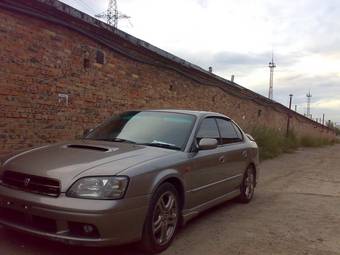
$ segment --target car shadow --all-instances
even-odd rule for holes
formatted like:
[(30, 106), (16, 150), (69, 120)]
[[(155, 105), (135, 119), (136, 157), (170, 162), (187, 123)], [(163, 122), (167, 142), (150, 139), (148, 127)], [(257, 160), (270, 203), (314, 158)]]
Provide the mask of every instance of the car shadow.
[(195, 227), (200, 224), (205, 224), (205, 222), (211, 220), (211, 218), (215, 217), (217, 213), (224, 211), (229, 210), (237, 206), (241, 205), (238, 201), (237, 199), (234, 199), (230, 200), (215, 206), (199, 214), (194, 218), (187, 223), (184, 228), (181, 228), (178, 234), (179, 238), (181, 233), (186, 231), (184, 230), (186, 229), (190, 229)]
[(14, 253), (13, 254), (19, 255), (23, 254), (28, 255), (34, 254), (45, 255), (61, 255), (59, 254), (67, 255), (71, 254), (94, 255), (92, 254), (101, 255), (140, 255), (144, 254), (138, 250), (134, 244), (111, 247), (89, 247), (77, 246), (69, 245), (36, 237), (28, 235), (23, 233), (10, 230), (0, 229), (0, 233), (2, 246), (11, 247)]
[[(49, 255), (59, 255), (61, 254), (66, 255), (70, 254), (94, 255), (92, 254), (101, 255), (144, 255), (144, 253), (138, 250), (135, 244), (124, 245), (120, 246), (99, 248), (97, 247), (91, 247), (73, 246), (47, 240), (10, 230), (0, 229), (1, 244), (12, 248), (11, 249), (18, 249), (18, 252), (15, 252), (16, 255), (26, 254), (28, 255), (32, 254)], [(221, 211), (229, 210), (234, 207), (240, 205), (236, 200), (232, 200), (214, 207), (202, 213), (187, 223), (185, 227), (180, 229), (176, 238), (181, 238), (181, 235), (184, 235), (187, 229), (188, 231), (198, 225), (203, 224), (208, 221)]]

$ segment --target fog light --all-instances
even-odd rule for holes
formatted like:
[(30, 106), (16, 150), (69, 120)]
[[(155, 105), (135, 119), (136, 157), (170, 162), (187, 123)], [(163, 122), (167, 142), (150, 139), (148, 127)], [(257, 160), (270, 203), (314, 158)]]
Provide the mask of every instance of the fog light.
[(89, 225), (85, 225), (84, 224), (83, 229), (86, 234), (89, 234), (93, 232), (94, 230), (93, 226)]
[(68, 222), (70, 233), (73, 236), (80, 237), (84, 237), (99, 238), (100, 236), (100, 235), (97, 228), (94, 225), (85, 223), (73, 222)]

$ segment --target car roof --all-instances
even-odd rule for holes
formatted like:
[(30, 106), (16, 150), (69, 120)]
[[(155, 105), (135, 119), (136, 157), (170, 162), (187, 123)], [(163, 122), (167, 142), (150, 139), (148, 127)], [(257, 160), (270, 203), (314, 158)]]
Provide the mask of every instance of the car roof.
[(229, 117), (219, 113), (208, 111), (201, 111), (193, 110), (175, 109), (147, 109), (141, 111), (155, 111), (176, 113), (189, 114), (194, 115), (198, 117), (208, 116), (210, 115), (224, 117), (229, 118)]

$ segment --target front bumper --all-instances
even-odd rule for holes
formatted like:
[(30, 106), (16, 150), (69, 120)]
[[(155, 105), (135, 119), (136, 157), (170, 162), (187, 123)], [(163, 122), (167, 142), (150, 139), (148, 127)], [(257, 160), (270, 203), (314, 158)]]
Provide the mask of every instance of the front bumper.
[[(69, 198), (62, 194), (57, 198), (28, 193), (23, 191), (11, 189), (0, 185), (0, 224), (12, 229), (22, 231), (37, 236), (70, 244), (90, 246), (100, 246), (117, 245), (136, 241), (140, 240), (150, 197), (146, 196), (131, 198), (127, 198), (120, 200), (96, 200)], [(84, 225), (92, 227), (93, 231), (89, 233), (82, 231)]]

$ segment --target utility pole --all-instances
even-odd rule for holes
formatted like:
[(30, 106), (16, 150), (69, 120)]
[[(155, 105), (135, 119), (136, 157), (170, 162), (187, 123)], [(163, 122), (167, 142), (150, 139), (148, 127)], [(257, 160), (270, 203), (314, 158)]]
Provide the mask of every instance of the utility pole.
[(289, 95), (290, 99), (289, 104), (289, 109), (291, 109), (292, 104), (292, 100), (293, 94), (291, 94)]
[(322, 123), (324, 126), (325, 124), (325, 114), (323, 112)]
[(119, 19), (130, 19), (131, 17), (121, 13), (118, 10), (117, 0), (110, 0), (109, 2), (108, 9), (105, 11), (99, 14), (95, 15), (95, 17), (103, 19), (106, 19), (106, 22), (110, 25), (114, 26), (116, 28), (118, 27), (118, 23)]
[(290, 94), (289, 97), (290, 97), (289, 106), (289, 110), (287, 124), (286, 136), (288, 137), (289, 135), (290, 119), (291, 117), (291, 112), (292, 100), (293, 94)]
[(272, 100), (273, 100), (273, 82), (274, 68), (276, 68), (276, 64), (274, 62), (274, 55), (272, 51), (272, 59), (270, 63), (269, 61), (270, 74), (269, 85), (269, 89), (268, 98)]

